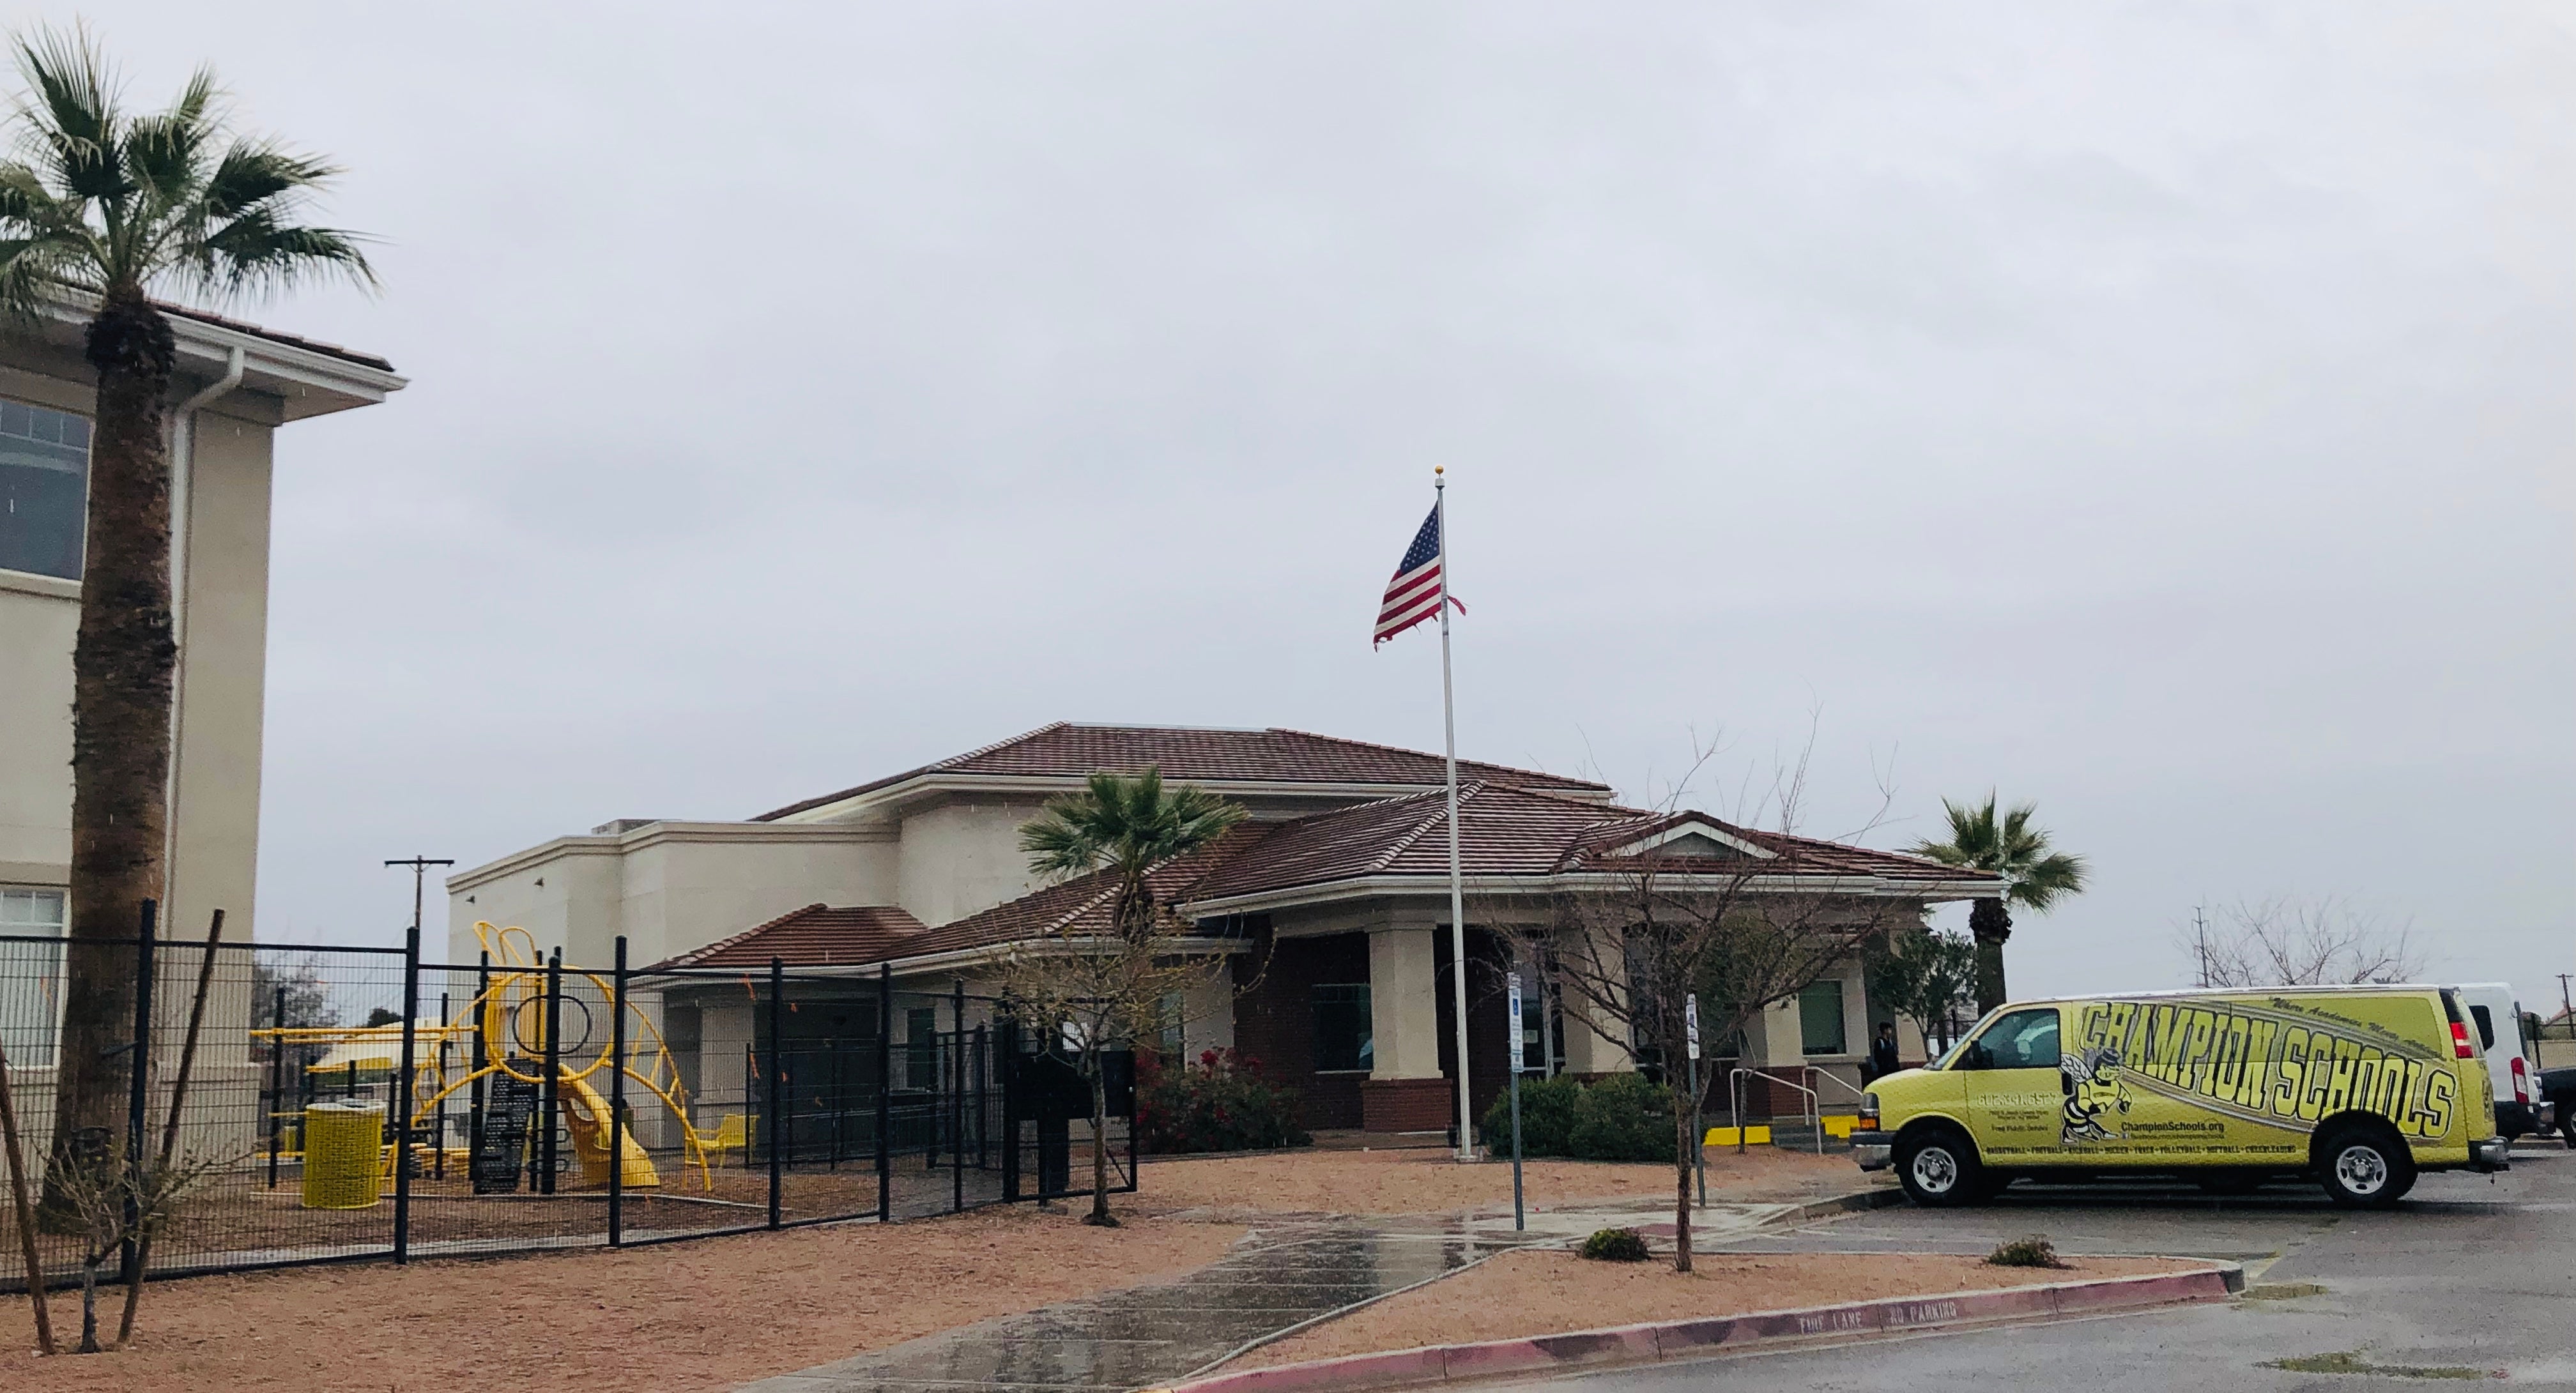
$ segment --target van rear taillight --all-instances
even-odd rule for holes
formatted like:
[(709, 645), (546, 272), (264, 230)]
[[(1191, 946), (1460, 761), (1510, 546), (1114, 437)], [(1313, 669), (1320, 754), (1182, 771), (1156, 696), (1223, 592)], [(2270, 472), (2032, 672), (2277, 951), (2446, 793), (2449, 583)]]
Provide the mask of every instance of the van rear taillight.
[(2527, 1064), (2524, 1058), (2518, 1055), (2511, 1059), (2510, 1068), (2511, 1080), (2515, 1097), (2518, 1102), (2529, 1105), (2531, 1098)]
[(2455, 1019), (2450, 1022), (2450, 1028), (2455, 1050), (2455, 1058), (2464, 1060), (2476, 1058), (2476, 1054), (2464, 1022)]

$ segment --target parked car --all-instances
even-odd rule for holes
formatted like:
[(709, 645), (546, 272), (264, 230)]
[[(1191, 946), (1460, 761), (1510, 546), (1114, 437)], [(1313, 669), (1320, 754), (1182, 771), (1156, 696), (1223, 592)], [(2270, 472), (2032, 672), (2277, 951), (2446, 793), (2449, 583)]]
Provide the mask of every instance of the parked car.
[(2494, 1093), (2458, 993), (2433, 986), (2373, 986), (2147, 993), (2020, 1003), (2000, 1007), (1938, 1061), (1874, 1080), (1856, 1119), (1855, 1158), (1864, 1170), (1894, 1166), (1910, 1199), (1927, 1206), (1974, 1203), (2022, 1177), (2121, 1173), (2180, 1174), (2218, 1192), (2244, 1192), (2272, 1175), (2309, 1174), (2339, 1206), (2384, 1207), (2397, 1203), (2422, 1171), (2508, 1169), (2510, 1145), (2495, 1134)]
[(2535, 1086), (2536, 1068), (2528, 1055), (2522, 1024), (2525, 1017), (2508, 983), (2465, 983), (2453, 988), (2474, 1023), (2495, 1101), (2497, 1133), (2508, 1141), (2545, 1131), (2539, 1115), (2543, 1101)]
[(2543, 1070), (2539, 1077), (2539, 1087), (2545, 1106), (2553, 1107), (2555, 1124), (2565, 1144), (2576, 1149), (2576, 1066)]

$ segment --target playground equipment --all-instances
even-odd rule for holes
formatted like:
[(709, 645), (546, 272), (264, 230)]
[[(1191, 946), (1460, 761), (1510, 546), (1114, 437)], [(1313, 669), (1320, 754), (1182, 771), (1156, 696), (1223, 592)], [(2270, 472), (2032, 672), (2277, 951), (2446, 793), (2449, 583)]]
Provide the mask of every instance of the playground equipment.
[[(590, 1008), (560, 992), (560, 982), (587, 982), (603, 1003), (621, 1000), (608, 976), (542, 961), (528, 932), (478, 921), (474, 931), (491, 964), (477, 992), (449, 1020), (421, 1019), (412, 1025), (414, 1134), (441, 1117), (447, 1101), (480, 1081), (509, 1081), (543, 1090), (551, 1054), (555, 1098), (584, 1188), (608, 1187), (611, 1104), (594, 1080), (622, 1076), (662, 1103), (680, 1136), (683, 1171), (695, 1165), (703, 1189), (712, 1190), (711, 1140), (692, 1124), (676, 1063), (653, 1020), (627, 1000), (624, 1056), (593, 1028), (567, 1052), (554, 1033), (564, 1003)], [(399, 1071), (405, 1028), (399, 1022), (378, 1026), (254, 1028), (251, 1038), (324, 1051), (304, 1072), (319, 1083), (339, 1077), (353, 1094), (364, 1074), (372, 1084)], [(359, 1108), (307, 1108), (298, 1140), (305, 1164), (308, 1207), (364, 1207), (318, 1203), (311, 1196), (327, 1128), (359, 1126), (338, 1118)], [(658, 1188), (662, 1178), (630, 1125), (620, 1130), (619, 1183), (626, 1188)], [(391, 1146), (362, 1165), (369, 1205), (391, 1168)], [(369, 1146), (382, 1136), (383, 1105), (364, 1109), (377, 1125)], [(333, 1184), (358, 1184), (339, 1175), (337, 1150), (333, 1151)]]

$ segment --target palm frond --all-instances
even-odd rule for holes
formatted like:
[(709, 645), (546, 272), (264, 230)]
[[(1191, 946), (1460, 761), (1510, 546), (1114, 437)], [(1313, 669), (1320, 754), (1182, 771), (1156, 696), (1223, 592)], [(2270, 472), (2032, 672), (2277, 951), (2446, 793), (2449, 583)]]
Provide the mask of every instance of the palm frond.
[(171, 270), (192, 283), (194, 289), (217, 298), (269, 293), (320, 280), (344, 279), (363, 289), (374, 289), (378, 281), (359, 244), (361, 235), (338, 229), (280, 224), (259, 208), (232, 219), (172, 259)]
[(87, 199), (114, 200), (124, 195), (123, 173), (117, 162), (116, 80), (85, 26), (66, 32), (42, 26), (17, 38), (14, 46), (17, 65), (28, 91), (20, 99), (20, 117), (28, 126), (33, 153), (41, 154), (64, 191)]

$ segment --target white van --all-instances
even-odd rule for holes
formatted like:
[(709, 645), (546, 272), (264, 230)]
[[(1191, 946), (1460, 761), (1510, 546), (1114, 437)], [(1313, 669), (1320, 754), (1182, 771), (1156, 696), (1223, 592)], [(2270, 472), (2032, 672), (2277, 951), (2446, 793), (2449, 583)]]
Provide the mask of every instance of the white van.
[(2495, 1097), (2496, 1133), (2509, 1141), (2522, 1136), (2543, 1132), (2536, 1066), (2527, 1058), (2522, 1026), (2523, 1014), (2509, 983), (2469, 983), (2452, 988), (2472, 1018)]

